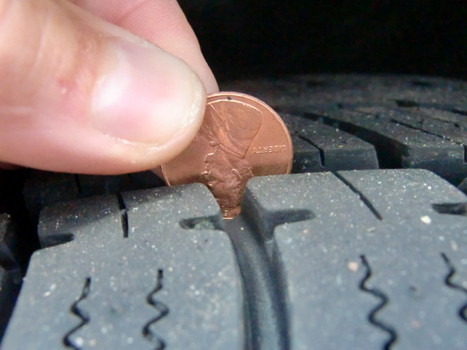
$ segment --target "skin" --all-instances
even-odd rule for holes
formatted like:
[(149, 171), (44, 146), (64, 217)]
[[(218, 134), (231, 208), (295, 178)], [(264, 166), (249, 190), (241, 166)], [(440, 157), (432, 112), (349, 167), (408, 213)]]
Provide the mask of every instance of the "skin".
[(0, 111), (0, 168), (11, 168), (16, 165), (55, 171), (94, 174), (117, 174), (150, 169), (175, 157), (190, 143), (202, 123), (206, 94), (217, 91), (217, 83), (201, 52), (195, 35), (176, 1), (172, 0), (0, 0)]

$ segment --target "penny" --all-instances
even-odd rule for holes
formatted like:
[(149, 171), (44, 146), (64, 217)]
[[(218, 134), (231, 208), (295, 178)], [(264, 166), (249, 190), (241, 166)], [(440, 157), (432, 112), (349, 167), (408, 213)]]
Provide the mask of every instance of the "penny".
[(206, 110), (202, 126), (192, 142), (182, 153), (168, 163), (163, 164), (158, 172), (168, 185), (175, 185), (198, 182), (207, 185), (218, 202), (225, 218), (233, 218), (240, 213), (240, 206), (247, 181), (254, 176), (272, 175), (290, 173), (293, 155), (291, 139), (287, 128), (278, 114), (263, 102), (251, 96), (242, 93), (232, 92), (220, 92), (208, 96)]

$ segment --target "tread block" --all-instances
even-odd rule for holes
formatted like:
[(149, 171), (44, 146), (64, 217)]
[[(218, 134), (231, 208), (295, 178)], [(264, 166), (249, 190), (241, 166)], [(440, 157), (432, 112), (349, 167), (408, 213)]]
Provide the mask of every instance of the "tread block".
[[(2, 349), (47, 349), (66, 348), (67, 344), (81, 348), (122, 349), (127, 348), (136, 349), (172, 348), (195, 349), (205, 348), (240, 349), (242, 343), (241, 294), (234, 255), (230, 241), (225, 233), (216, 229), (220, 218), (219, 208), (207, 189), (199, 185), (124, 193), (119, 203), (117, 198), (107, 197), (56, 206), (45, 210), (41, 220), (41, 236), (51, 240), (62, 232), (74, 234), (70, 242), (38, 251), (33, 255), (19, 300), (2, 345)], [(179, 222), (194, 219), (197, 223), (204, 222), (193, 229), (185, 229)], [(29, 322), (33, 313), (36, 322)]]
[(287, 287), (291, 345), (291, 349), (389, 348), (393, 344), (399, 349), (430, 348), (463, 349), (467, 340), (464, 321), (458, 315), (466, 300), (465, 293), (448, 285), (445, 280), (452, 271), (443, 258), (443, 253), (456, 268), (452, 278), (457, 286), (467, 284), (467, 267), (464, 262), (467, 249), (467, 218), (462, 215), (442, 214), (433, 209), (433, 204), (466, 202), (466, 197), (455, 188), (430, 172), (418, 170), (377, 170), (340, 172), (337, 176), (329, 173), (296, 175), (280, 177), (256, 178), (249, 182), (248, 190), (262, 216), (267, 217), (278, 211), (294, 208), (308, 209), (313, 214), (309, 220), (276, 226), (274, 235), (284, 272), (285, 283)]
[(282, 114), (282, 117), (290, 132), (294, 146), (294, 172), (305, 172), (330, 171), (356, 169), (378, 169), (378, 162), (374, 146), (352, 135), (327, 125), (321, 123), (305, 120), (302, 118), (289, 114)]
[(23, 194), (30, 217), (36, 219), (39, 215), (41, 209), (55, 204), (92, 196), (117, 194), (119, 192), (157, 187), (163, 185), (162, 181), (150, 171), (114, 176), (106, 176), (84, 175), (58, 173), (34, 170), (36, 171), (31, 171), (24, 185)]
[(306, 115), (312, 119), (337, 126), (375, 145), (382, 167), (422, 168), (430, 170), (457, 184), (467, 175), (467, 168), (464, 161), (464, 149), (463, 145), (439, 136), (397, 121), (396, 117), (401, 117), (400, 112), (388, 110), (382, 113), (369, 112), (359, 112), (354, 110), (318, 111)]
[(44, 208), (39, 219), (38, 230), (38, 235), (42, 247), (48, 247), (67, 242), (72, 240), (76, 241), (91, 242), (94, 244), (108, 240), (114, 240), (123, 237), (122, 228), (122, 218), (121, 211), (117, 196), (103, 196), (101, 197), (93, 197), (60, 203)]

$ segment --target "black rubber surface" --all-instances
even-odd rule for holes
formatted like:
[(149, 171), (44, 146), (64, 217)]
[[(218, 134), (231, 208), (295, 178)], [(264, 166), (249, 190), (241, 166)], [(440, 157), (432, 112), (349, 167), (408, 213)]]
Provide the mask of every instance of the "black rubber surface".
[(33, 255), (16, 308), (1, 349), (59, 349), (63, 348), (142, 349), (464, 349), (467, 342), (467, 253), (467, 196), (435, 174), (422, 170), (362, 170), (256, 178), (248, 184), (241, 217), (223, 222), (213, 197), (202, 185), (195, 185), (131, 192), (121, 195), (84, 199), (52, 206), (42, 212), (39, 228), (40, 239), (45, 248)]

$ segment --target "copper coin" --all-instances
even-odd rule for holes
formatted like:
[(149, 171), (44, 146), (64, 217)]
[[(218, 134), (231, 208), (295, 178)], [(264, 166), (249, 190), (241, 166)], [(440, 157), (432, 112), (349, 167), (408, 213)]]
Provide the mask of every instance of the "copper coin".
[(161, 166), (161, 174), (165, 182), (169, 185), (174, 185), (199, 182), (208, 186), (218, 202), (225, 218), (232, 218), (240, 213), (240, 206), (247, 181), (254, 176), (282, 174), (289, 173), (292, 165), (293, 152), (291, 140), (288, 130), (279, 115), (263, 102), (251, 96), (235, 92), (222, 92), (209, 95), (207, 99), (207, 105), (203, 123), (197, 135), (190, 145), (176, 158)]

